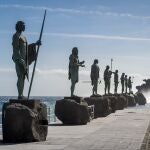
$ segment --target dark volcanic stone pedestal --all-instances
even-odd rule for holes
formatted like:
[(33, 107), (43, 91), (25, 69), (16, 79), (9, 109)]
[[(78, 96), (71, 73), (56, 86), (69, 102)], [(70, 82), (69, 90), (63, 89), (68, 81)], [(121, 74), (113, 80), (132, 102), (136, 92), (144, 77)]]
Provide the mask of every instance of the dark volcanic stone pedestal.
[(122, 110), (128, 106), (128, 102), (126, 97), (122, 94), (115, 94), (115, 96), (117, 99), (116, 106), (116, 110)]
[(31, 99), (33, 100), (11, 100), (7, 103), (4, 104), (2, 112), (2, 119), (3, 137), (3, 141), (11, 143), (26, 142), (45, 141), (46, 139), (47, 134), (48, 130), (47, 111), (47, 109), (46, 105), (40, 102), (40, 100), (35, 100)]
[(94, 105), (94, 118), (103, 117), (105, 117), (111, 113), (111, 108), (109, 103), (109, 99), (108, 98), (103, 96), (104, 97), (95, 97), (91, 96), (93, 97), (87, 97), (83, 99), (89, 104), (87, 105)]
[(141, 105), (145, 105), (147, 102), (146, 98), (145, 97), (142, 93), (137, 92), (134, 96), (137, 104)]
[[(87, 124), (88, 121), (89, 123), (90, 118), (88, 106), (89, 105), (85, 102), (78, 103), (79, 101), (77, 103), (77, 98), (71, 97), (70, 98), (70, 99), (67, 97), (61, 100), (56, 101), (55, 110), (55, 114), (59, 120), (61, 120), (63, 124), (81, 125), (83, 125)], [(78, 99), (80, 99), (79, 97)]]
[(131, 107), (136, 106), (136, 103), (134, 95), (130, 95), (126, 94), (125, 96), (126, 96), (128, 102), (128, 106)]

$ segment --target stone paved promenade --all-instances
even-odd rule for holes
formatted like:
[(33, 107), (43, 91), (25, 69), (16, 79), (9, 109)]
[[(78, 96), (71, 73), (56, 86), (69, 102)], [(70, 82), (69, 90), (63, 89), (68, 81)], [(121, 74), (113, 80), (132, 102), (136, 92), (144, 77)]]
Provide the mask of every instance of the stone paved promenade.
[[(150, 115), (150, 110), (147, 106), (143, 106), (141, 107), (137, 107), (129, 108), (122, 110), (118, 111), (115, 113), (108, 116), (108, 117), (96, 119), (86, 125), (78, 126), (63, 126), (59, 124), (55, 125), (50, 125), (49, 128), (48, 136), (47, 141), (43, 142), (35, 143), (12, 144), (8, 144), (4, 145), (1, 141), (0, 146), (0, 150), (140, 150), (142, 144), (145, 136), (145, 134), (149, 125)], [(1, 135), (0, 139), (2, 139)]]

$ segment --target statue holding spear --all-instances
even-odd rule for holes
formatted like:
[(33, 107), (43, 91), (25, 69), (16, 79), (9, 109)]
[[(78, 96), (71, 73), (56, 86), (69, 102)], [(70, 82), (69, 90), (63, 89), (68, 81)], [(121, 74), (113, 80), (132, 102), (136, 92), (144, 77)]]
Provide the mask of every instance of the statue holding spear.
[[(16, 71), (18, 79), (17, 80), (18, 100), (19, 99), (26, 99), (23, 95), (24, 85), (25, 79), (26, 77), (29, 81), (29, 66), (34, 60), (36, 64), (39, 48), (41, 44), (41, 39), (44, 25), (42, 23), (42, 27), (39, 40), (37, 42), (30, 44), (28, 44), (26, 37), (22, 34), (25, 30), (25, 23), (22, 21), (18, 21), (16, 24), (16, 34), (15, 32), (12, 38), (13, 55), (12, 58), (15, 64)], [(46, 11), (45, 12), (43, 22), (45, 21)], [(37, 46), (37, 50), (36, 52), (36, 48)], [(30, 80), (33, 81), (33, 80), (34, 79)], [(35, 65), (34, 66), (35, 68)], [(34, 74), (33, 75), (34, 77)], [(29, 99), (29, 96), (28, 97)]]

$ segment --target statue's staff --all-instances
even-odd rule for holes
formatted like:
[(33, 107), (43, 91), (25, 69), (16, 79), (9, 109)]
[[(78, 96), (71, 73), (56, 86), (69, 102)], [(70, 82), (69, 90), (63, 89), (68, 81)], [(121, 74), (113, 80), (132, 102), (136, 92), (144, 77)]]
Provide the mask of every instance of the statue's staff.
[[(28, 94), (28, 99), (29, 99), (32, 86), (34, 76), (35, 72), (36, 65), (39, 51), (40, 45), (39, 43), (37, 49), (37, 54), (35, 55), (37, 55), (35, 60), (33, 70), (30, 84)], [(45, 21), (46, 15), (46, 11), (45, 9), (44, 16), (43, 20), (40, 34), (39, 39), (38, 41), (41, 42), (43, 31)]]
[(113, 58), (111, 58), (111, 70), (112, 72), (113, 62)]
[(131, 82), (133, 83), (133, 81), (135, 77), (133, 75), (132, 78)]

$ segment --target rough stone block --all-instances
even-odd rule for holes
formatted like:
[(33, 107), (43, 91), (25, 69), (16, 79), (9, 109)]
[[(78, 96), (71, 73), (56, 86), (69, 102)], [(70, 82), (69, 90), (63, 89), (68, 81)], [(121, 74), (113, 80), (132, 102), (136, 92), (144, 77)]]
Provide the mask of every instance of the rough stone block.
[(139, 93), (137, 93), (133, 96), (135, 96), (136, 103), (140, 105), (144, 105), (148, 102), (147, 101), (144, 95), (143, 94), (138, 92)]
[(74, 99), (70, 99), (66, 98), (68, 99), (64, 99), (56, 101), (55, 110), (55, 114), (59, 120), (60, 120), (64, 123), (62, 124), (72, 124), (77, 125), (86, 124), (88, 124), (86, 123), (90, 121), (90, 116), (88, 107), (87, 103), (83, 102), (85, 103), (77, 103)]
[(111, 112), (111, 108), (109, 104), (109, 99), (106, 97), (95, 97), (91, 96), (93, 97), (88, 97), (83, 99), (89, 104), (87, 105), (94, 105), (94, 118), (103, 117), (104, 117), (110, 114)]
[(41, 103), (40, 100), (10, 100), (9, 103), (5, 103), (3, 107), (2, 118), (3, 137), (3, 141), (6, 142), (11, 142), (15, 143), (22, 142), (27, 142), (42, 141), (46, 140), (47, 133), (48, 129), (47, 112), (47, 108), (45, 104)]
[(120, 94), (115, 94), (115, 96), (117, 99), (116, 106), (116, 110), (121, 110), (128, 106), (128, 102), (126, 97), (124, 95)]
[(126, 94), (125, 96), (128, 102), (128, 106), (131, 107), (136, 106), (136, 103), (134, 95), (130, 95)]

